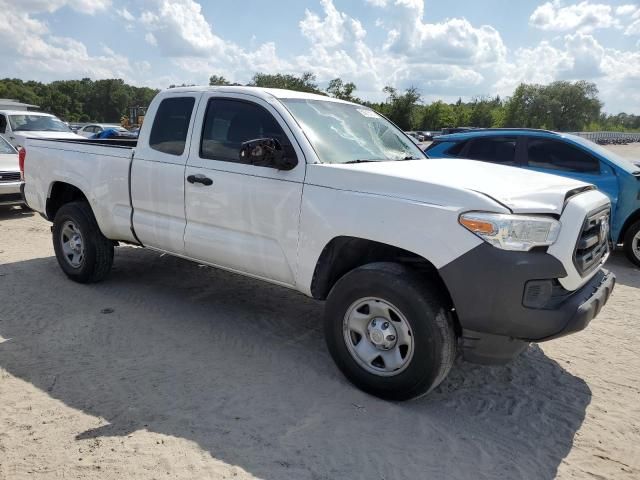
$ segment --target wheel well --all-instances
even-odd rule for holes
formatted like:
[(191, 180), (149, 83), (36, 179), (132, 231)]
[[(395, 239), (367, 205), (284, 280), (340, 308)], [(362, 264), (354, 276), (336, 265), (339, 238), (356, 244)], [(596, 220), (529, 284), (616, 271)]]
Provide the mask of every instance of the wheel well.
[(640, 221), (640, 209), (638, 209), (629, 216), (625, 222), (622, 229), (618, 239), (618, 243), (623, 243), (626, 234), (631, 225), (633, 225), (636, 221)]
[(73, 185), (62, 182), (55, 182), (52, 187), (49, 197), (46, 204), (46, 214), (48, 219), (53, 220), (58, 210), (65, 204), (75, 201), (88, 201), (86, 197), (82, 191)]
[[(325, 246), (317, 262), (311, 285), (311, 293), (314, 298), (322, 300), (326, 299), (332, 287), (343, 275), (356, 268), (374, 262), (388, 261), (407, 265), (433, 280), (440, 286), (449, 306), (453, 309), (453, 302), (447, 288), (436, 267), (425, 258), (409, 251), (391, 245), (355, 237), (341, 236), (333, 239)], [(459, 332), (459, 323), (454, 313), (456, 331)]]

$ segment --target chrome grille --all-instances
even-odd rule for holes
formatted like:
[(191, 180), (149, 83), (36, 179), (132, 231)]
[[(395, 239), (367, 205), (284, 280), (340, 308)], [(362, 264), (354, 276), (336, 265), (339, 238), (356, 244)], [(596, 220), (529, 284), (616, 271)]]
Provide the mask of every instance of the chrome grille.
[(574, 263), (579, 273), (583, 276), (591, 272), (600, 265), (601, 261), (607, 254), (609, 250), (609, 226), (610, 210), (608, 207), (590, 214), (586, 219), (581, 232), (578, 238), (574, 255)]

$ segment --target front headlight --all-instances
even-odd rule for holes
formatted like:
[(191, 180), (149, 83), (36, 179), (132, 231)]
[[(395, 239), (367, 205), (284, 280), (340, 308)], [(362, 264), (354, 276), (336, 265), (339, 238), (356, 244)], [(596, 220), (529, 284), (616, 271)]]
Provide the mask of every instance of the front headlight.
[(484, 212), (471, 212), (460, 215), (459, 223), (473, 233), (492, 245), (505, 250), (526, 251), (538, 246), (548, 246), (553, 244), (558, 237), (561, 226), (561, 222), (549, 217), (543, 217), (492, 213)]

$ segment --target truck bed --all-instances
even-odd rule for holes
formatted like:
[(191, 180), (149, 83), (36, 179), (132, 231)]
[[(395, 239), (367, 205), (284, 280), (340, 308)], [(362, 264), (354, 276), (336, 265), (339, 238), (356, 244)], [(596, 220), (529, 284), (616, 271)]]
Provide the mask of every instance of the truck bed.
[(25, 183), (25, 196), (29, 204), (36, 210), (42, 212), (46, 211), (47, 200), (58, 184), (70, 184), (81, 190), (85, 195), (93, 210), (102, 232), (109, 238), (135, 242), (130, 227), (131, 206), (129, 189), (131, 160), (137, 143), (137, 139), (45, 139), (29, 138), (26, 143), (25, 173), (29, 173), (29, 181)]

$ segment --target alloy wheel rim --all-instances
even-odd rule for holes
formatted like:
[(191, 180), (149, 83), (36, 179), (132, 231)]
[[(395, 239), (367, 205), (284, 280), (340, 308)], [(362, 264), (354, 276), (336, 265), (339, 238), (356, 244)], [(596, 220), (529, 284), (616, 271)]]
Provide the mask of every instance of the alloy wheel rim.
[(84, 243), (82, 235), (78, 227), (74, 222), (69, 220), (64, 223), (60, 232), (60, 242), (62, 249), (64, 260), (73, 268), (80, 268), (84, 261)]
[(343, 321), (343, 334), (345, 343), (352, 358), (364, 369), (368, 372), (380, 376), (394, 376), (405, 370), (413, 357), (414, 349), (413, 333), (410, 324), (400, 310), (388, 301), (375, 297), (366, 297), (356, 301), (348, 308)]
[(640, 260), (640, 231), (638, 231), (635, 235), (632, 240), (632, 251), (636, 257)]

